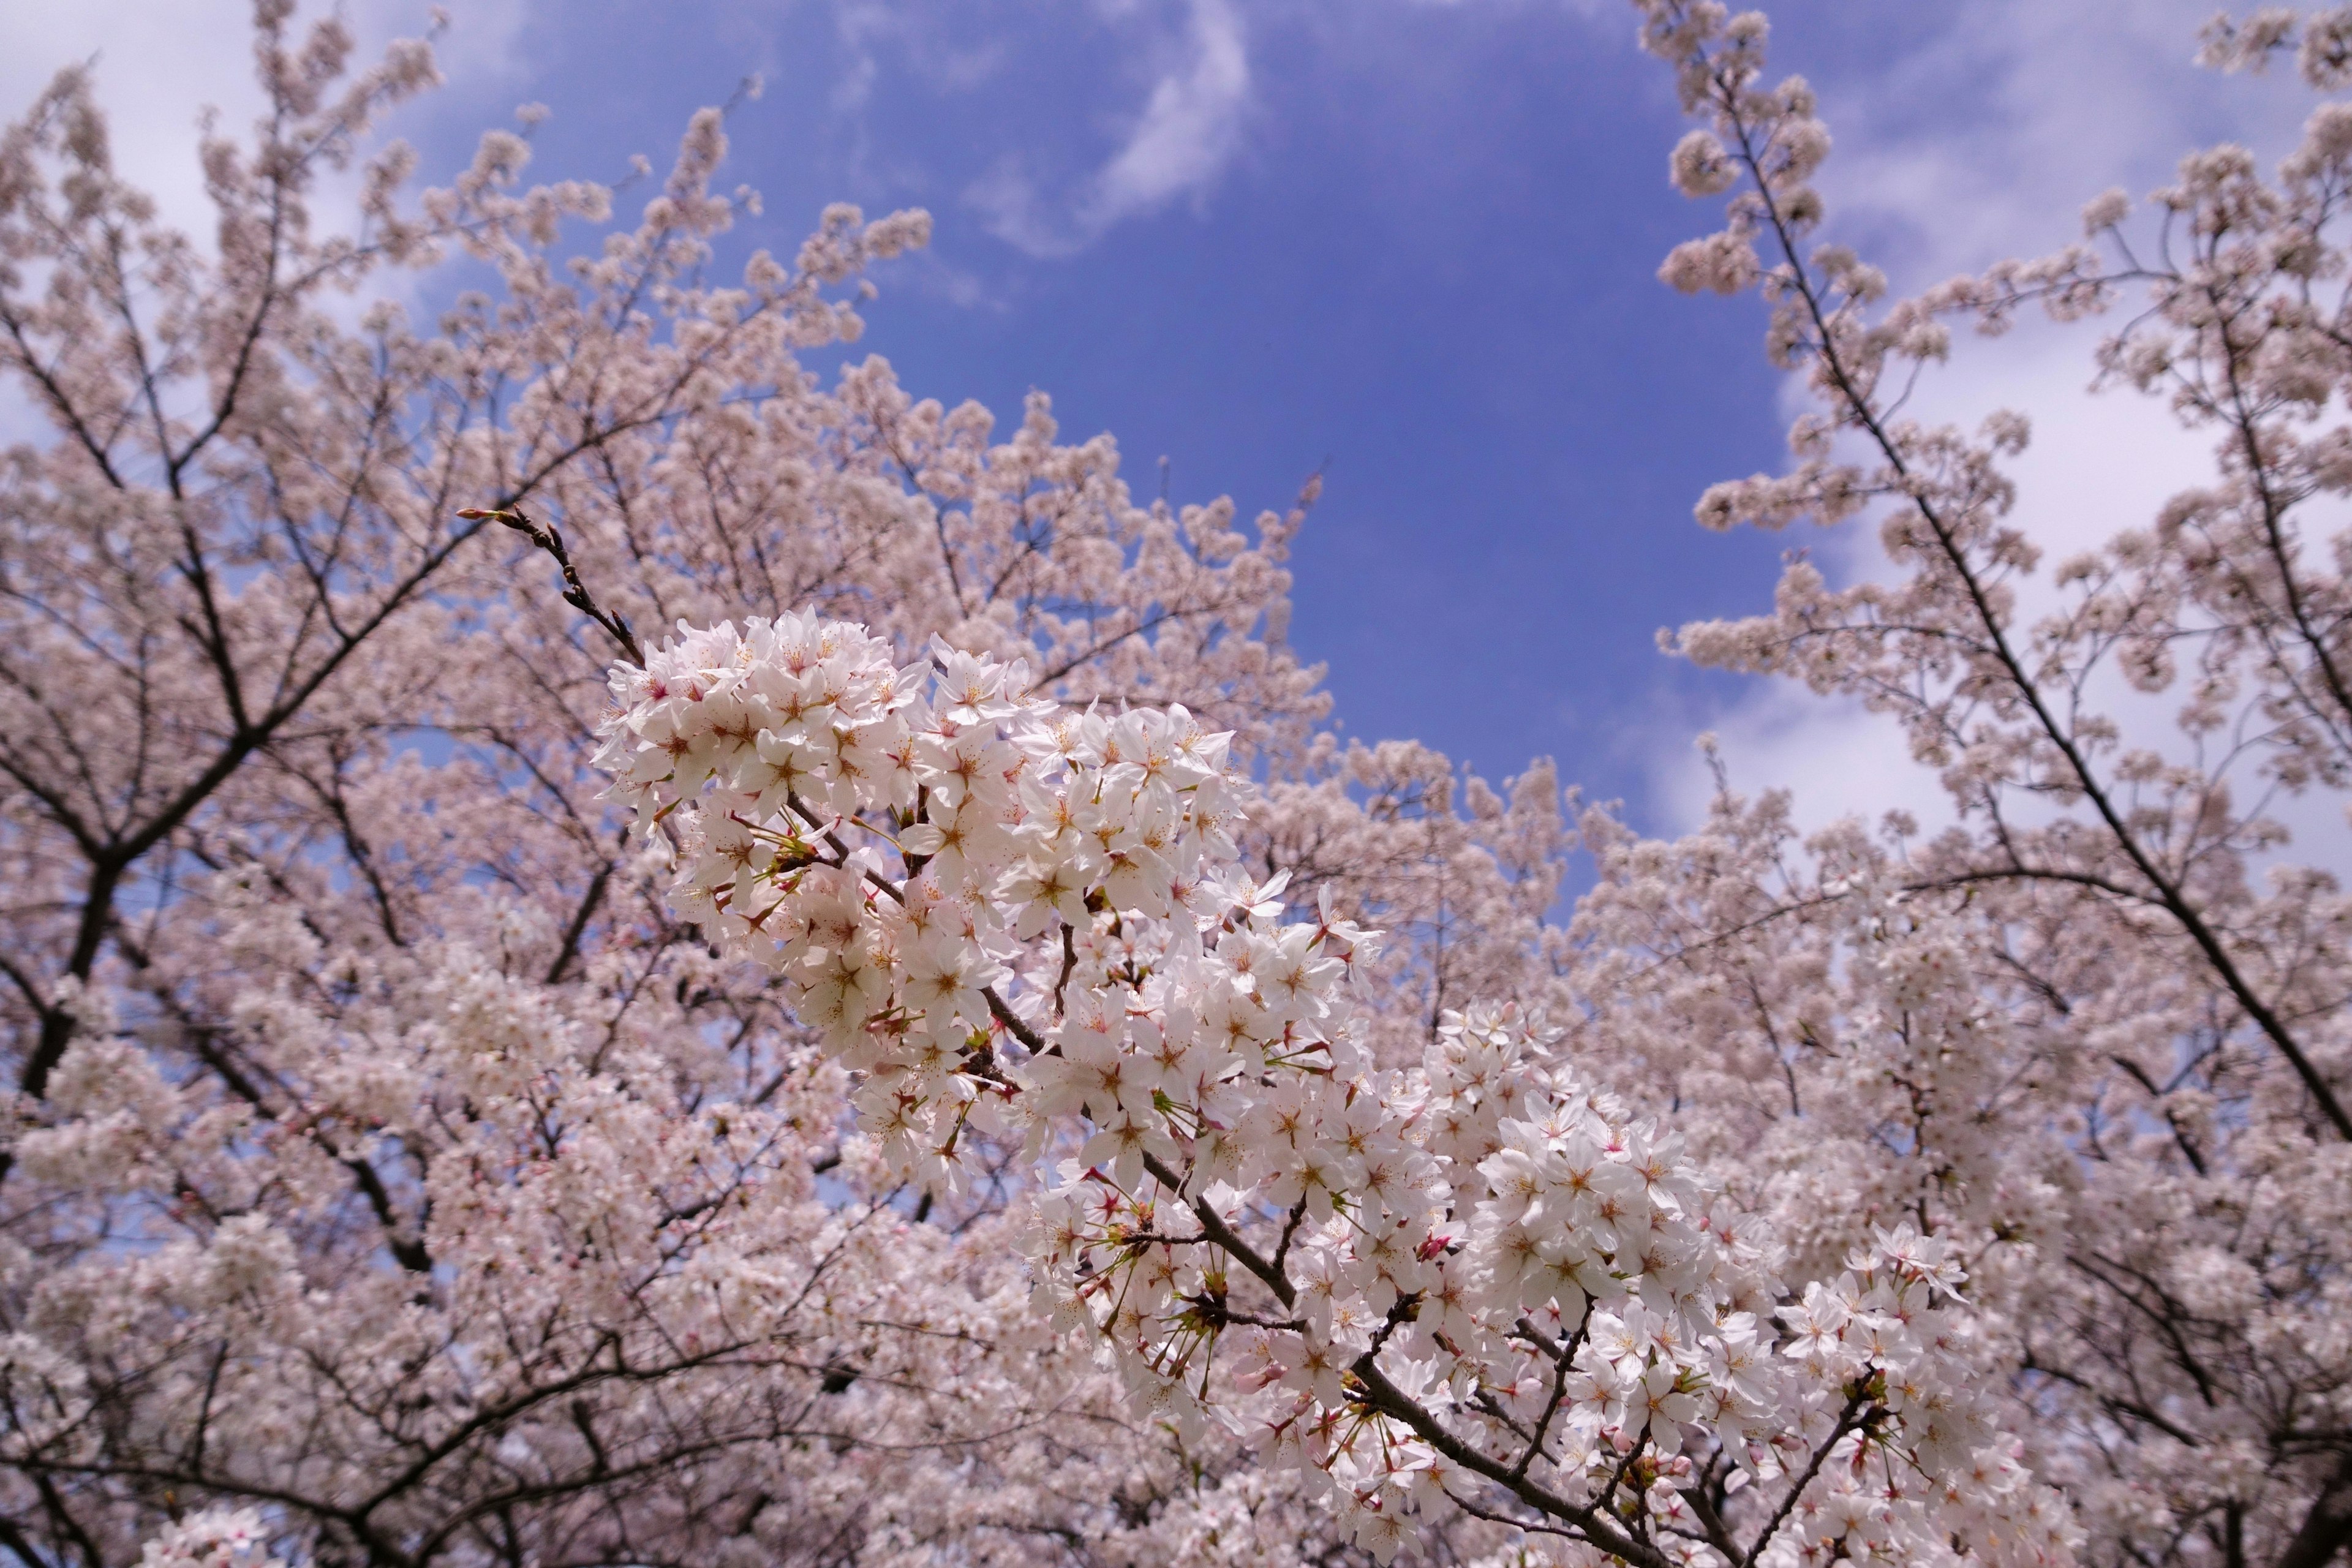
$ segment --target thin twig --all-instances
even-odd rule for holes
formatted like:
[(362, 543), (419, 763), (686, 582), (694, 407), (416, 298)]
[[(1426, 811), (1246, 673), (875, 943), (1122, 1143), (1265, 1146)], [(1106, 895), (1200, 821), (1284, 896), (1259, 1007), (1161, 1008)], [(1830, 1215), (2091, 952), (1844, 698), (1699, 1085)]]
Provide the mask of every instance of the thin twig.
[(550, 554), (560, 567), (566, 585), (563, 600), (590, 617), (615, 639), (630, 662), (643, 668), (645, 657), (625, 617), (617, 612), (606, 612), (600, 607), (583, 584), (554, 525), (542, 526), (531, 521), (518, 506), (502, 509), (466, 509), (456, 514), (462, 519), (493, 521), (527, 536), (535, 546)]

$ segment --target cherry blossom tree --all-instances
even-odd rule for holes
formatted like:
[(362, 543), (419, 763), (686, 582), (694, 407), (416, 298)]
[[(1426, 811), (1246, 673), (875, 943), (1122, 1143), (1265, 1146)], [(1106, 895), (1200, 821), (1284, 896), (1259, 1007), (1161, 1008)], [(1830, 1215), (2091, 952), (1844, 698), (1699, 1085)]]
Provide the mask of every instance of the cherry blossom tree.
[[(511, 592), (530, 541), (461, 510), (478, 500), (532, 507), (633, 620), (814, 603), (901, 616), (897, 635), (1030, 648), (1074, 699), (1187, 700), (1268, 755), (1303, 745), (1323, 700), (1279, 639), (1290, 517), (1133, 505), (1108, 440), (1060, 444), (1043, 399), (1001, 440), (982, 410), (916, 401), (871, 359), (824, 389), (794, 355), (856, 336), (859, 269), (923, 239), (924, 217), (834, 211), (794, 258), (753, 256), (735, 287), (701, 280), (740, 200), (714, 194), (723, 121), (701, 115), (637, 221), (581, 246), (565, 226), (606, 224), (610, 191), (520, 183), (527, 142), (494, 132), (454, 184), (408, 198), (409, 151), (363, 143), (373, 120), (436, 77), (422, 44), (352, 74), (344, 30), (262, 5), (256, 36), (266, 120), (202, 149), (217, 239), (173, 233), (114, 172), (88, 75), (68, 71), (0, 145), (0, 318), (12, 382), (54, 438), (10, 451), (0, 494), (0, 851), (6, 858), (0, 1014), (11, 1089), (0, 1146), (2, 1545), (27, 1563), (89, 1564), (268, 1550), (315, 1562), (1029, 1560), (1041, 1542), (1115, 1551), (1176, 1497), (1230, 1541), (1287, 1511), (1281, 1487), (1217, 1498), (1231, 1453), (1178, 1453), (1030, 1318), (1002, 1200), (912, 1194), (845, 1121), (845, 1089), (764, 977), (721, 962), (662, 905), (660, 869), (622, 838), (586, 763), (608, 653), (552, 594)], [(446, 258), (498, 291), (457, 294), (421, 330), (398, 305)], [(359, 226), (337, 234), (316, 215), (355, 186)]]
[[(1412, 742), (1339, 745), (1317, 679), (1285, 646), (1286, 551), (1316, 494), (1241, 528), (1231, 504), (1136, 506), (1108, 438), (1064, 444), (1042, 397), (1001, 441), (986, 411), (915, 399), (873, 358), (824, 384), (800, 361), (857, 335), (866, 268), (924, 241), (927, 218), (834, 208), (796, 256), (709, 282), (715, 242), (754, 197), (716, 194), (725, 117), (701, 114), (633, 227), (601, 185), (522, 184), (528, 140), (495, 131), (449, 186), (409, 195), (415, 156), (369, 126), (436, 77), (423, 44), (352, 74), (346, 34), (261, 0), (256, 52), (268, 117), (203, 149), (217, 240), (175, 234), (114, 174), (88, 77), (68, 71), (0, 143), (0, 353), (52, 438), (10, 452), (0, 485), (0, 1030), (13, 1085), (0, 1149), (0, 1540), (25, 1564), (548, 1563), (1637, 1563), (2327, 1562), (2352, 1534), (2342, 1242), (2352, 1230), (2340, 898), (2327, 871), (2294, 865), (2273, 802), (2346, 789), (2336, 426), (2345, 110), (2324, 105), (2274, 183), (2231, 148), (2192, 157), (2145, 236), (2117, 196), (2093, 204), (2089, 246), (1885, 305), (1882, 277), (1815, 234), (1825, 136), (1802, 82), (1764, 83), (1762, 19), (1675, 0), (1636, 7), (1702, 125), (1673, 154), (1678, 185), (1731, 198), (1727, 227), (1667, 259), (1666, 281), (1767, 296), (1770, 352), (1816, 395), (1787, 470), (1711, 490), (1703, 522), (1876, 520), (1896, 574), (1849, 588), (1794, 563), (1769, 617), (1685, 628), (1678, 649), (1888, 711), (1949, 794), (1957, 826), (1928, 839), (1903, 815), (1800, 838), (1788, 799), (1721, 792), (1699, 832), (1659, 844), (1577, 805), (1545, 763), (1496, 789)], [(1995, 331), (2032, 303), (2070, 320), (2151, 291), (2097, 362), (2218, 441), (2216, 482), (2042, 581), (1999, 467), (2026, 429), (1997, 414), (1979, 437), (1904, 422), (1900, 392), (1962, 316)], [(2310, 86), (2339, 87), (2352, 16), (2264, 13), (2209, 35), (2213, 63), (2254, 69), (2291, 47)], [(1580, 845), (1600, 879), (1566, 921), (1553, 912)], [(356, 190), (350, 234), (313, 215)]]
[(910, 665), (864, 626), (803, 614), (697, 629), (617, 666), (600, 756), (642, 832), (675, 847), (675, 910), (782, 980), (793, 1012), (860, 1080), (852, 1103), (884, 1160), (929, 1187), (957, 1187), (990, 1167), (976, 1143), (1016, 1139), (1054, 1169), (1024, 1241), (1055, 1321), (1114, 1355), (1130, 1395), (1190, 1441), (1216, 1421), (1257, 1433), (1265, 1460), (1307, 1476), (1383, 1562), (1411, 1538), (1415, 1512), (1463, 1510), (1592, 1562), (1791, 1561), (1837, 1551), (1909, 1561), (2058, 1562), (2071, 1556), (2066, 1510), (2025, 1472), (1972, 1384), (1984, 1362), (1967, 1315), (1944, 1310), (1965, 1276), (1943, 1239), (1882, 1228), (1832, 1277), (1786, 1286), (1769, 1229), (1721, 1200), (1657, 1126), (1578, 1077), (1515, 1009), (1446, 1013), (1417, 1070), (1381, 1070), (1355, 1026), (1347, 977), (1373, 940), (1321, 900), (1312, 921), (1286, 922), (1285, 872), (1257, 882), (1237, 866), (1250, 782), (1232, 766), (1231, 740), (1179, 707), (1075, 710), (1036, 695), (1029, 668), (938, 644)]
[[(2345, 537), (2336, 520), (2345, 348), (2343, 221), (2352, 109), (2322, 101), (2273, 177), (2232, 145), (2191, 154), (2139, 219), (2120, 191), (2090, 203), (2084, 243), (1887, 302), (1885, 276), (1832, 241), (1813, 181), (1830, 143), (1802, 80), (1766, 81), (1762, 18), (1669, 2), (1643, 6), (1644, 41), (1671, 64), (1697, 128), (1674, 152), (1675, 183), (1695, 197), (1730, 193), (1726, 227), (1674, 251), (1661, 275), (1676, 287), (1763, 295), (1771, 359), (1801, 374), (1813, 405), (1790, 428), (1791, 467), (1710, 489), (1697, 511), (1708, 527), (1872, 521), (1890, 569), (1845, 587), (1794, 557), (1768, 616), (1684, 627), (1675, 647), (1706, 665), (1790, 677), (1888, 716), (1943, 789), (1954, 826), (1925, 835), (1907, 811), (1801, 839), (1786, 797), (1721, 792), (1701, 832), (1664, 845), (1587, 819), (1602, 880), (1572, 922), (1578, 1049), (1619, 1067), (1626, 1090), (1685, 1109), (1676, 1121), (1732, 1184), (1780, 1220), (1802, 1272), (1899, 1216), (1953, 1246), (2032, 1467), (2067, 1489), (2095, 1561), (2324, 1563), (2352, 1541), (2345, 1239), (2352, 1235), (2352, 1044), (2344, 1032), (2345, 910), (2329, 828), (2292, 843), (2280, 810), (2344, 794)], [(2068, 322), (2137, 302), (2095, 353), (2101, 385), (2158, 396), (2214, 458), (2211, 479), (2044, 573), (2001, 464), (2029, 440), (2021, 416), (1990, 410), (1975, 433), (1906, 416), (1906, 391), (1948, 354), (1956, 321), (1996, 336), (2030, 306)], [(2290, 50), (2303, 88), (2341, 89), (2349, 14), (2270, 11), (2208, 30), (2206, 63), (2256, 71)]]

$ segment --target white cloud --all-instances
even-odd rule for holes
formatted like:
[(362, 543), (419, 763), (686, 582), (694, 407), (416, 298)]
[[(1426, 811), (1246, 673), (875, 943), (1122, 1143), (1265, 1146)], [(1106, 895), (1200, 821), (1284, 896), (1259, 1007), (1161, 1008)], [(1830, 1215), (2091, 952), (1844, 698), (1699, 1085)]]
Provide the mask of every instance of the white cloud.
[(1086, 221), (1102, 227), (1132, 215), (1154, 211), (1178, 196), (1207, 191), (1237, 150), (1240, 118), (1250, 87), (1249, 61), (1240, 19), (1227, 0), (1193, 0), (1192, 24), (1194, 55), (1181, 72), (1160, 79), (1129, 142), (1100, 173), (1089, 200)]
[[(1927, 421), (1973, 427), (1996, 408), (2017, 408), (2032, 419), (2035, 438), (2026, 451), (2005, 465), (2019, 492), (2011, 520), (2044, 548), (2046, 563), (2095, 545), (2123, 528), (2150, 521), (2166, 499), (2210, 477), (2208, 441), (2185, 434), (2164, 405), (2125, 389), (2090, 393), (2095, 324), (2070, 329), (2027, 325), (2000, 341), (1960, 340), (1951, 363), (1924, 384), (1909, 412)], [(1822, 700), (1791, 680), (1761, 680), (1712, 721), (1739, 788), (1780, 786), (1794, 790), (1801, 819), (1811, 825), (1900, 807), (1931, 826), (1951, 816), (1932, 772), (1912, 763), (1894, 720), (1864, 711), (1858, 702)], [(1784, 536), (1839, 582), (1886, 576), (1889, 570), (1867, 521)], [(1700, 818), (1713, 784), (1679, 739), (1659, 747), (1655, 769), (1661, 817), (1682, 827)], [(2045, 575), (2020, 596), (2021, 623), (2056, 605)], [(2103, 691), (2099, 694), (2159, 722), (2171, 702)], [(1759, 583), (1756, 607), (1765, 610), (1769, 595)]]
[[(0, 52), (0, 118), (16, 119), (61, 68), (79, 63), (93, 66), (98, 99), (109, 115), (111, 148), (119, 172), (156, 196), (163, 219), (208, 240), (212, 219), (197, 162), (198, 123), (206, 110), (217, 110), (224, 131), (241, 133), (264, 110), (263, 99), (254, 80), (250, 0), (79, 0), (79, 4), (17, 6), (11, 16), (9, 47)], [(527, 0), (473, 0), (436, 46), (450, 92), (478, 87), (510, 69), (509, 51), (524, 17)], [(420, 0), (346, 0), (335, 8), (358, 40), (353, 61), (363, 64), (394, 37), (421, 35), (429, 26), (430, 7)], [(313, 3), (296, 12), (296, 35), (330, 8)], [(323, 223), (340, 216), (331, 205), (318, 215)]]
[(966, 190), (966, 198), (1000, 237), (1036, 256), (1059, 256), (1080, 250), (1120, 222), (1159, 212), (1181, 198), (1205, 198), (1240, 150), (1253, 82), (1244, 27), (1232, 0), (1191, 0), (1182, 58), (1158, 78), (1123, 144), (1066, 203), (1048, 200), (1018, 155), (1007, 155)]
[[(2309, 109), (2309, 98), (2287, 82), (2226, 77), (2193, 66), (2198, 29), (2213, 11), (2212, 0), (2110, 0), (2053, 6), (2035, 0), (1972, 0), (1950, 8), (1948, 24), (1906, 56), (1873, 61), (1869, 73), (1815, 79), (1840, 143), (1822, 181), (1835, 213), (1887, 226), (1895, 266), (1921, 279), (2012, 253), (2046, 249), (2078, 237), (2074, 216), (2084, 201), (2112, 184), (2140, 193), (2169, 176), (2180, 154), (2224, 137), (2280, 151)], [(1803, 70), (1803, 61), (1781, 59), (1786, 69)]]

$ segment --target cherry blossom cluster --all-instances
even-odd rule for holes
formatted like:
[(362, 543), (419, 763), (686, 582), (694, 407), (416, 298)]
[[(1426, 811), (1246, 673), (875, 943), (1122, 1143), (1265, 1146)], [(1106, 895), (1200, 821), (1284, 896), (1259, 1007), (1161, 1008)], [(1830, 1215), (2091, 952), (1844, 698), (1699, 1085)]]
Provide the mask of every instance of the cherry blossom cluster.
[[(1266, 1456), (1317, 1479), (1369, 1550), (1392, 1557), (1423, 1505), (1502, 1494), (1601, 1552), (1640, 1562), (1727, 1563), (1771, 1545), (1914, 1555), (1960, 1538), (1985, 1561), (2058, 1561), (2067, 1552), (2063, 1517), (2022, 1477), (1966, 1389), (1965, 1331), (1947, 1320), (1960, 1270), (1940, 1242), (1897, 1231), (1789, 1310), (1784, 1345), (1769, 1235), (1704, 1184), (1673, 1136), (1573, 1076), (1517, 1010), (1481, 1010), (1446, 1024), (1416, 1071), (1377, 1070), (1348, 980), (1372, 939), (1324, 907), (1314, 921), (1287, 921), (1281, 879), (1254, 887), (1234, 864), (1247, 784), (1184, 711), (1074, 712), (1030, 691), (1027, 668), (940, 646), (909, 665), (862, 627), (805, 614), (694, 629), (614, 672), (600, 759), (646, 832), (672, 832), (680, 852), (672, 900), (733, 952), (779, 972), (832, 1052), (863, 1076), (854, 1097), (863, 1124), (915, 1180), (950, 1184), (974, 1134), (1076, 1145), (1037, 1202), (1030, 1245), (1044, 1298), (1114, 1356), (1134, 1399), (1194, 1439), (1214, 1420), (1254, 1434)], [(1703, 1504), (1701, 1484), (1786, 1495), (1786, 1509)]]
[(268, 1534), (257, 1510), (214, 1508), (204, 1510), (169, 1526), (144, 1544), (139, 1568), (284, 1568), (280, 1562), (267, 1552)]
[[(1060, 1298), (1121, 1353), (1133, 1390), (1181, 1427), (1215, 1416), (1256, 1432), (1261, 1450), (1318, 1479), (1363, 1544), (1385, 1559), (1412, 1537), (1415, 1510), (1445, 1500), (1478, 1507), (1492, 1490), (1574, 1528), (1591, 1560), (1724, 1562), (1769, 1544), (1764, 1561), (1943, 1561), (1935, 1543), (1963, 1541), (1981, 1562), (2065, 1561), (2070, 1524), (2050, 1493), (2032, 1482), (1966, 1387), (1969, 1331), (1948, 1305), (1960, 1271), (1942, 1244), (1898, 1228), (1780, 1313), (1769, 1234), (1708, 1191), (1672, 1138), (1555, 1064), (1523, 1019), (1488, 1010), (1448, 1024), (1422, 1072), (1381, 1082), (1339, 1070), (1280, 1086), (1243, 1113), (1239, 1163), (1188, 1163), (1182, 1184), (1136, 1184), (1076, 1160), (1041, 1207), (1042, 1262)], [(1271, 1252), (1240, 1238), (1253, 1228), (1271, 1233)]]
[[(1000, 1108), (1013, 1089), (996, 1036), (1062, 1026), (1073, 985), (1117, 961), (1118, 915), (1197, 934), (1191, 914), (1247, 884), (1232, 873), (1234, 827), (1245, 783), (1225, 768), (1229, 735), (1205, 731), (1181, 710), (1077, 714), (1032, 695), (1028, 669), (938, 646), (931, 662), (896, 666), (889, 647), (860, 627), (804, 614), (692, 631), (613, 676), (615, 705), (598, 761), (618, 775), (614, 792), (648, 828), (692, 799), (675, 898), (679, 910), (788, 979), (799, 1016), (865, 1078), (857, 1100), (866, 1126), (918, 1175), (953, 1180), (963, 1128), (977, 1114), (981, 1131), (1003, 1131)], [(1323, 962), (1293, 944), (1255, 956), (1304, 999)], [(1264, 1014), (1256, 1021), (1276, 1051), (1306, 1048), (1285, 1026), (1310, 1022)], [(1073, 1037), (1068, 1068), (1090, 1058)]]

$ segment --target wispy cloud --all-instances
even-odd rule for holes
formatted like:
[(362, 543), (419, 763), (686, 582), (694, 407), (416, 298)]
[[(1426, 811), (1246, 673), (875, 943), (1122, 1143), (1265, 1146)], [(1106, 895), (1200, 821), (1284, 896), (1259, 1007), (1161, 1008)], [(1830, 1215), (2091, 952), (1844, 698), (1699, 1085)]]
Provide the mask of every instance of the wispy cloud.
[(856, 114), (867, 110), (882, 73), (882, 54), (887, 48), (917, 78), (933, 89), (960, 93), (980, 88), (1000, 75), (1013, 55), (1009, 40), (1002, 36), (970, 41), (950, 24), (951, 14), (898, 0), (835, 0), (835, 33), (848, 55), (849, 64), (831, 94), (836, 110)]
[(1035, 256), (1063, 256), (1081, 249), (1123, 221), (1153, 214), (1183, 198), (1204, 199), (1240, 151), (1253, 85), (1245, 28), (1231, 0), (1191, 0), (1182, 54), (1173, 67), (1157, 77), (1139, 115), (1118, 150), (1072, 194), (1058, 200), (1042, 191), (1024, 158), (1009, 153), (967, 189), (965, 197), (998, 237)]
[(1192, 10), (1192, 57), (1181, 72), (1160, 78), (1129, 140), (1099, 173), (1084, 216), (1089, 224), (1103, 227), (1131, 216), (1155, 211), (1176, 197), (1208, 192), (1238, 149), (1242, 113), (1251, 87), (1249, 62), (1240, 18), (1227, 0), (1193, 0)]

